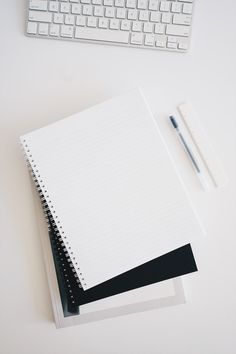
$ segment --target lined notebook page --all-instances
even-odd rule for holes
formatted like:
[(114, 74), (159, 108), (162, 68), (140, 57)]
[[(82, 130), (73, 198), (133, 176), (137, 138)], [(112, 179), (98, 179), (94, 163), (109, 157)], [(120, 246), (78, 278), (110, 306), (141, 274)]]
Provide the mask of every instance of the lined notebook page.
[(124, 272), (188, 243), (202, 233), (201, 226), (190, 204), (181, 182), (177, 174), (157, 125), (140, 90), (135, 90), (127, 94), (108, 101), (87, 110), (25, 135), (21, 139), (28, 159), (38, 180), (60, 233), (64, 241), (82, 285), (85, 290)]

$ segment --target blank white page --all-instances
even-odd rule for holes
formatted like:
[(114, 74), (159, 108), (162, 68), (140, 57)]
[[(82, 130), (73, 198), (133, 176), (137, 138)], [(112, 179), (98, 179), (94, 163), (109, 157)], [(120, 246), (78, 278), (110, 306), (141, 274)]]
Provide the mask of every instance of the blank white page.
[(84, 289), (88, 289), (113, 277), (186, 244), (201, 234), (202, 229), (171, 160), (163, 138), (141, 91), (135, 90), (50, 125), (27, 134), (21, 138), (24, 149), (42, 190)]

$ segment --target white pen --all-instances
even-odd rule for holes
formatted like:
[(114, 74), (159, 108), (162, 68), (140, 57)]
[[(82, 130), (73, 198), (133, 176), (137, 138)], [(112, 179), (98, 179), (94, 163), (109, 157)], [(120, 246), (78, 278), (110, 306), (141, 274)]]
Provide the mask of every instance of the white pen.
[(179, 127), (176, 120), (174, 116), (171, 116), (169, 117), (173, 127), (174, 127), (178, 137), (182, 145), (190, 160), (191, 161), (195, 171), (196, 172), (199, 179), (203, 188), (206, 189), (208, 186), (203, 176), (201, 171), (197, 160), (194, 156), (191, 150), (183, 136), (179, 129)]

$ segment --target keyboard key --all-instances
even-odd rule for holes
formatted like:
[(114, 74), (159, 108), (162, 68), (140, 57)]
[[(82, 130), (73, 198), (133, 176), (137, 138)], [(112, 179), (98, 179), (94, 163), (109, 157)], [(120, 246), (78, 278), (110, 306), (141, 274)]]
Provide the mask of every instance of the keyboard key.
[(126, 0), (126, 7), (129, 8), (134, 8), (132, 9), (136, 8), (136, 0)]
[(49, 11), (54, 12), (58, 12), (59, 7), (59, 3), (55, 1), (50, 1), (49, 4)]
[(102, 4), (102, 0), (92, 0), (92, 4), (95, 5), (101, 5)]
[(83, 5), (82, 11), (83, 15), (88, 15), (88, 16), (92, 15), (92, 6), (90, 5)]
[(142, 27), (143, 23), (138, 21), (133, 21), (132, 27), (132, 31), (136, 32), (140, 32), (142, 31)]
[(122, 8), (118, 8), (116, 12), (116, 17), (120, 19), (125, 19), (126, 15), (126, 10)]
[(192, 4), (183, 4), (183, 8), (182, 12), (185, 14), (192, 14), (192, 10), (193, 6)]
[(113, 0), (104, 0), (104, 2), (103, 0), (104, 6), (113, 6)]
[(55, 37), (59, 36), (59, 34), (60, 26), (55, 24), (51, 24), (50, 26), (49, 35), (52, 36), (57, 36)]
[(122, 7), (123, 8), (125, 4), (125, 1), (123, 0), (115, 0), (115, 6), (118, 7)]
[(132, 44), (141, 45), (143, 44), (143, 34), (141, 33), (132, 33), (131, 35), (131, 39), (130, 41)]
[(30, 0), (29, 3), (29, 9), (34, 10), (41, 10), (46, 11), (47, 9), (47, 0)]
[(95, 6), (94, 9), (94, 16), (97, 16), (102, 17), (103, 16), (103, 12), (104, 12), (102, 7), (98, 6)]
[(131, 26), (131, 25), (130, 21), (126, 20), (122, 20), (121, 23), (121, 30), (125, 31), (129, 31)]
[(53, 22), (57, 24), (62, 24), (63, 22), (64, 15), (59, 13), (58, 14), (54, 14), (54, 21)]
[(85, 26), (86, 24), (86, 17), (82, 16), (77, 16), (76, 21), (76, 25), (79, 26)]
[(149, 8), (148, 6), (149, 10), (157, 11), (158, 9), (158, 1), (156, 0), (149, 0)]
[(127, 18), (130, 20), (136, 20), (138, 15), (138, 14), (137, 10), (128, 10), (128, 14)]
[(167, 42), (167, 48), (174, 49), (178, 48), (177, 47), (177, 43), (169, 42)]
[(165, 30), (165, 25), (161, 24), (155, 24), (155, 27), (154, 32), (157, 34), (164, 34)]
[(52, 20), (52, 15), (51, 13), (36, 11), (29, 11), (29, 19), (30, 21), (41, 22), (46, 22), (50, 23)]
[(156, 46), (159, 47), (163, 48), (166, 47), (166, 36), (162, 36), (158, 35), (156, 38)]
[(39, 26), (38, 33), (41, 35), (48, 35), (49, 24), (45, 23), (40, 23)]
[(168, 13), (163, 13), (161, 17), (161, 22), (164, 23), (171, 23), (172, 18), (172, 14)]
[(187, 50), (188, 48), (188, 47), (187, 43), (183, 42), (179, 42), (178, 44), (178, 48), (182, 50)]
[(185, 36), (185, 37), (189, 36), (189, 30), (190, 30), (188, 26), (172, 25), (167, 25), (166, 28), (166, 34), (168, 35)]
[(65, 15), (65, 24), (70, 25), (74, 25), (75, 19), (74, 15)]
[(153, 29), (153, 24), (148, 22), (146, 22), (144, 23), (143, 32), (148, 33), (152, 33)]
[(191, 17), (190, 15), (174, 14), (173, 19), (173, 24), (186, 25), (190, 25), (191, 23)]
[(161, 48), (165, 48), (166, 46), (167, 45), (163, 42), (161, 41), (156, 41), (156, 46)]
[(120, 21), (117, 19), (111, 19), (110, 22), (110, 27), (109, 25), (110, 29), (114, 29), (118, 30), (120, 26)]
[(129, 33), (120, 31), (116, 31), (101, 29), (97, 29), (87, 28), (77, 27), (75, 33), (75, 38), (81, 39), (85, 39), (99, 41), (104, 41), (118, 43), (128, 43), (129, 35)]
[(170, 10), (170, 2), (168, 1), (161, 1), (160, 6), (160, 11), (165, 12), (171, 11)]
[(173, 36), (168, 36), (168, 42), (177, 43), (177, 38)]
[(97, 18), (95, 17), (88, 17), (87, 22), (87, 26), (90, 27), (96, 27), (97, 25)]
[(171, 6), (171, 12), (176, 13), (180, 13), (182, 8), (182, 4), (178, 2), (173, 2)]
[(143, 44), (143, 34), (141, 33), (131, 33), (130, 43), (135, 44), (139, 44), (139, 45)]
[(60, 6), (60, 12), (63, 13), (69, 13), (70, 11), (70, 4), (66, 3), (61, 3)]
[(115, 9), (112, 7), (107, 7), (105, 10), (105, 17), (112, 18), (114, 18), (115, 14)]
[(61, 37), (72, 38), (73, 36), (73, 31), (74, 27), (73, 26), (61, 25)]
[(149, 17), (149, 12), (145, 10), (140, 10), (139, 16), (139, 20), (144, 21), (148, 21)]
[(145, 9), (147, 9), (147, 5), (148, 1), (146, 0), (138, 0), (137, 7), (139, 9), (147, 10)]
[(154, 35), (152, 34), (147, 34), (146, 36), (145, 34), (145, 39), (144, 44), (147, 46), (154, 46)]
[(79, 4), (72, 4), (71, 11), (72, 14), (81, 14), (81, 5)]
[(98, 27), (101, 28), (108, 28), (108, 19), (106, 18), (99, 18), (98, 23)]
[(32, 34), (37, 34), (37, 23), (32, 22), (28, 22), (27, 29), (27, 33)]
[(153, 22), (159, 22), (160, 20), (160, 13), (152, 11), (150, 15), (150, 21)]

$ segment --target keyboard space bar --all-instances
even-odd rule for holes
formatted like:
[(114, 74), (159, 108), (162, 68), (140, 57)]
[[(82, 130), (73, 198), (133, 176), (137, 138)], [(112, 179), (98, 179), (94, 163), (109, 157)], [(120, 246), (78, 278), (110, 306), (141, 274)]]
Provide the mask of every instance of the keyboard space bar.
[(129, 37), (129, 33), (127, 32), (111, 30), (99, 29), (85, 28), (81, 27), (77, 27), (75, 31), (75, 38), (80, 39), (92, 40), (99, 41), (103, 41), (121, 43), (128, 43)]

